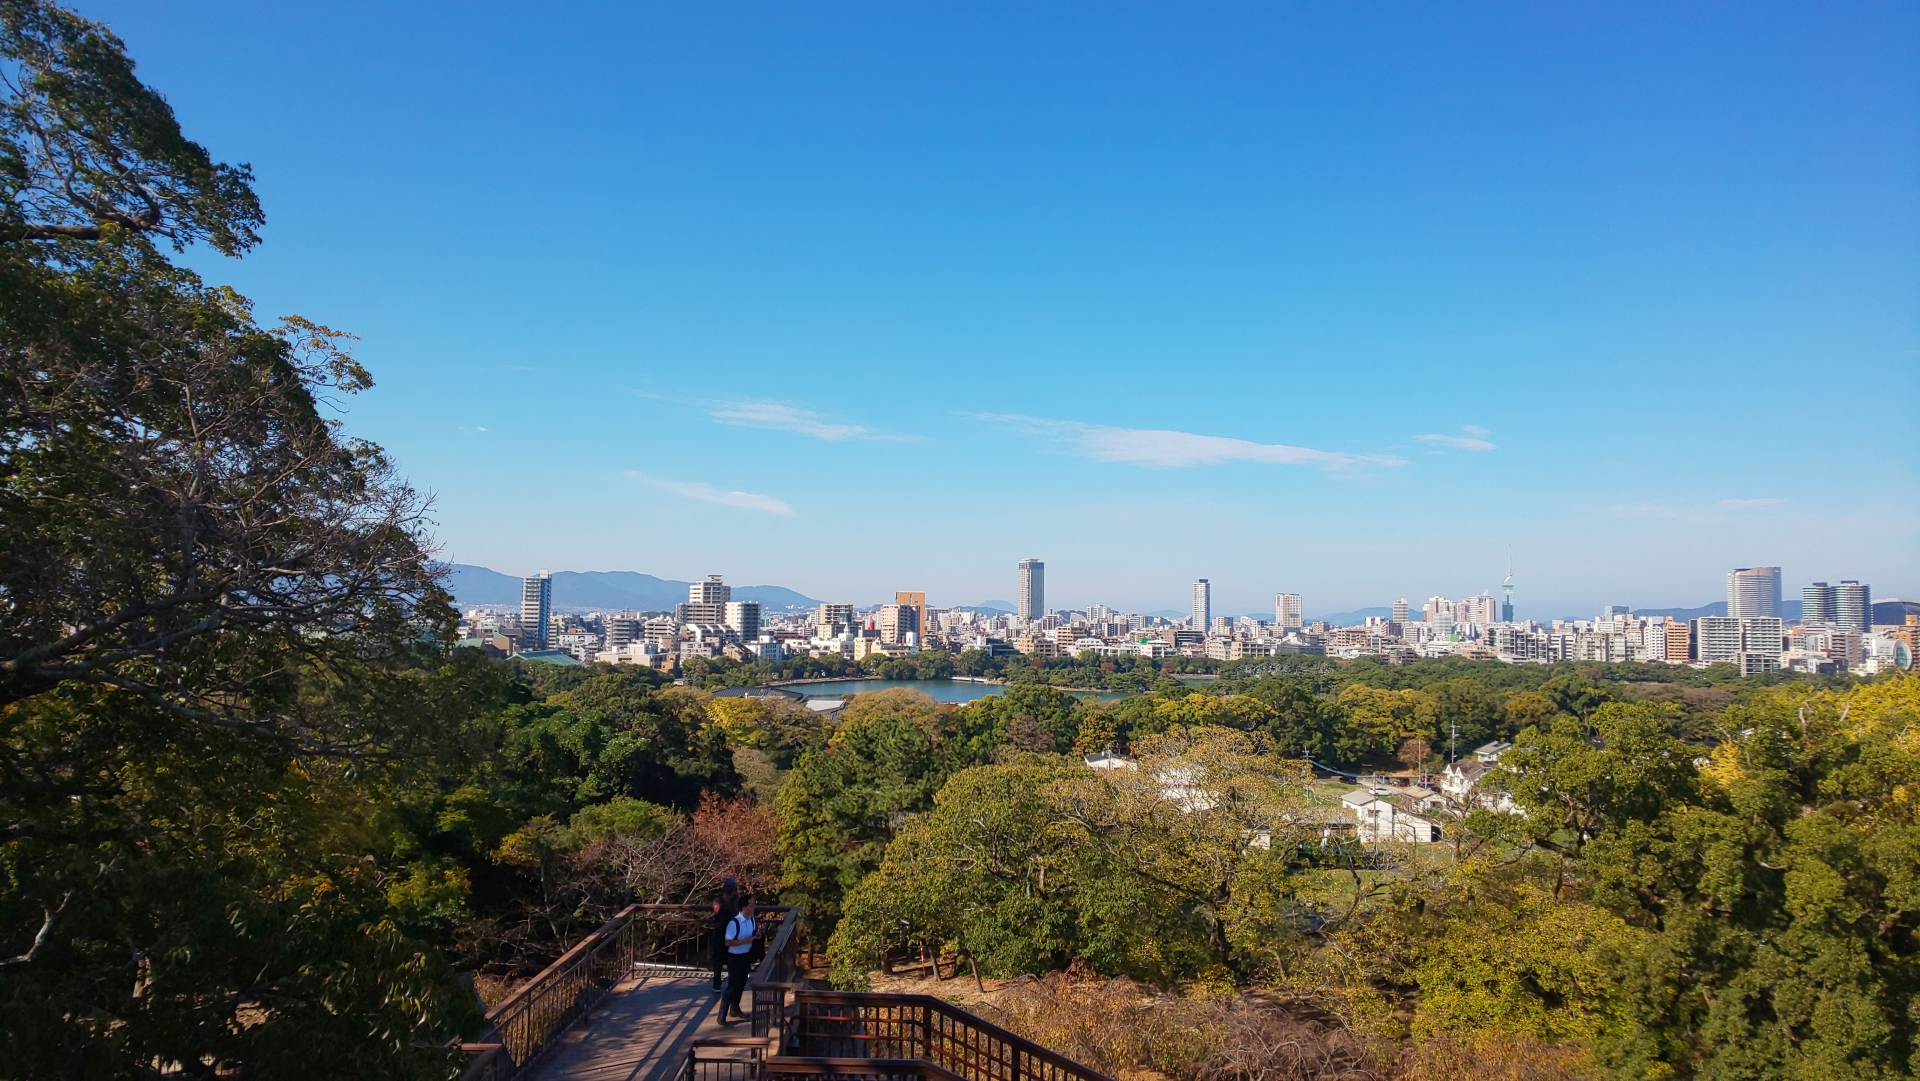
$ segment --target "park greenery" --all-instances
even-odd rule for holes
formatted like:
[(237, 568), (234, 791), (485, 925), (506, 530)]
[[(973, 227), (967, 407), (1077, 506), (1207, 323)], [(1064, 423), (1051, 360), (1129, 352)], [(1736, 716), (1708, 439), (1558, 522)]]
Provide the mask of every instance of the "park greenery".
[[(820, 978), (858, 988), (894, 966), (921, 964), (942, 980), (1043, 977), (1004, 1017), (1115, 1072), (1146, 1066), (1185, 1080), (1278, 1076), (1251, 1047), (1300, 1047), (1301, 1017), (1340, 1032), (1342, 1070), (1370, 1056), (1402, 1077), (1469, 1076), (1494, 1061), (1618, 1079), (1894, 1078), (1919, 1067), (1920, 680), (1768, 677), (1666, 666), (1271, 658), (1243, 662), (955, 655), (690, 665), (679, 683), (645, 668), (498, 661), (458, 647), (420, 496), (331, 412), (371, 382), (343, 334), (297, 316), (262, 324), (245, 298), (182, 267), (187, 249), (244, 255), (264, 220), (246, 167), (221, 164), (190, 140), (107, 31), (47, 2), (0, 0), (0, 395), (0, 955), (0, 1077), (452, 1077), (463, 1064), (446, 1041), (482, 1031), (482, 1007), (628, 902), (700, 902), (727, 875), (803, 908)], [(1515, 744), (1484, 783), (1517, 805), (1447, 817), (1441, 844), (1360, 848), (1338, 832), (1338, 772), (1425, 771), (1494, 738)], [(856, 675), (901, 681), (828, 717), (787, 698), (719, 693), (774, 681)], [(959, 707), (933, 703), (911, 681), (957, 674), (1002, 680), (1002, 692)], [(1111, 751), (1135, 766), (1096, 773), (1084, 758)]]

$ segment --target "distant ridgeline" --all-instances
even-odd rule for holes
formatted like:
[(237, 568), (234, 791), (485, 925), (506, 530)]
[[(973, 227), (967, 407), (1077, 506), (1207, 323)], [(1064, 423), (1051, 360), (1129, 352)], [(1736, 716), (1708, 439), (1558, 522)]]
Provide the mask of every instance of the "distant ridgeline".
[[(667, 611), (688, 600), (689, 582), (664, 579), (632, 571), (560, 571), (552, 574), (552, 602), (555, 609)], [(482, 567), (452, 563), (446, 584), (459, 606), (496, 605), (519, 605), (523, 580)], [(733, 586), (732, 599), (759, 601), (764, 608), (774, 610), (814, 608), (821, 602), (782, 586)]]

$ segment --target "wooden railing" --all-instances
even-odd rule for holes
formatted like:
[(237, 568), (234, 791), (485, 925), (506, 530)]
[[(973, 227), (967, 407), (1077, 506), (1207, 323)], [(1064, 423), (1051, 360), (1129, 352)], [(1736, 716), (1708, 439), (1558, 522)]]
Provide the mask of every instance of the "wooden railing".
[[(710, 910), (704, 906), (632, 905), (625, 908), (488, 1012), (489, 1030), (477, 1040), (460, 1044), (472, 1057), (462, 1081), (508, 1081), (533, 1062), (550, 1043), (582, 1018), (621, 980), (649, 970), (696, 975), (711, 969), (713, 944)], [(781, 987), (768, 989), (767, 999), (782, 999), (793, 975), (793, 910), (779, 905), (762, 909), (762, 921), (776, 923), (766, 956), (753, 977)], [(761, 995), (755, 990), (755, 1028), (761, 1035)], [(770, 1009), (767, 1025), (778, 1012)]]
[(900, 1072), (903, 1063), (919, 1063), (928, 1068), (910, 1076), (932, 1078), (942, 1074), (962, 1081), (1110, 1081), (1105, 1076), (940, 999), (922, 995), (873, 994), (798, 990), (779, 1042), (780, 1053), (764, 1060), (767, 1081), (816, 1077), (872, 1079), (909, 1076)]

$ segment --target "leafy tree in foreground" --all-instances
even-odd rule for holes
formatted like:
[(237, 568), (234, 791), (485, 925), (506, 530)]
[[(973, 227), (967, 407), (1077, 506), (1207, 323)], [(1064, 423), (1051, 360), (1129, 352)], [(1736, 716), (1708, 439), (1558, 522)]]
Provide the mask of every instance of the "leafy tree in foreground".
[(842, 897), (879, 864), (883, 851), (910, 814), (927, 810), (951, 770), (952, 717), (921, 692), (900, 689), (857, 695), (844, 711), (838, 728), (825, 746), (803, 752), (776, 800), (784, 898), (806, 905), (809, 917), (825, 936), (838, 921)]
[(260, 215), (245, 168), (221, 165), (188, 139), (108, 31), (49, 3), (0, 2), (0, 567), (0, 1030), (0, 1073), (9, 1076), (400, 1076), (441, 1069), (455, 995), (438, 955), (405, 931), (390, 893), (431, 911), (459, 881), (370, 858), (388, 847), (367, 807), (390, 785), (404, 785), (437, 742), (461, 730), (495, 678), (470, 661), (443, 666), (436, 655), (453, 615), (426, 557), (421, 500), (393, 475), (378, 448), (340, 438), (325, 400), (369, 385), (338, 334), (296, 318), (270, 330), (255, 323), (246, 300), (169, 263), (156, 241), (239, 254), (253, 245)]

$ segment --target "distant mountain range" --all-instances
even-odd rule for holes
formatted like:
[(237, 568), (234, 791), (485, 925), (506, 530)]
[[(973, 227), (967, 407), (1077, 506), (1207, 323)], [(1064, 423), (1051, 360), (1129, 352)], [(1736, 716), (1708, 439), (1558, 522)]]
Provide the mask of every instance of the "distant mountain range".
[[(633, 571), (563, 572), (552, 573), (552, 603), (556, 609), (668, 611), (688, 599), (689, 582), (663, 579)], [(522, 579), (474, 565), (451, 564), (447, 584), (459, 606), (519, 605)], [(733, 599), (753, 600), (772, 610), (815, 608), (821, 602), (784, 587), (765, 585), (732, 587)]]

